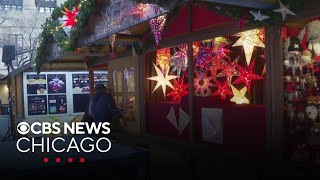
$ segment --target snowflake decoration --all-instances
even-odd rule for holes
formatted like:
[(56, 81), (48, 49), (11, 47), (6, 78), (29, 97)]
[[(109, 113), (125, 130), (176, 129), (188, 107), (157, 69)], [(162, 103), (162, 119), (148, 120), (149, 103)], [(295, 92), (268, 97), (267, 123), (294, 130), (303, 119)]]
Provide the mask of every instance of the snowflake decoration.
[(204, 73), (196, 73), (196, 76), (194, 80), (195, 91), (196, 95), (199, 94), (201, 96), (209, 96), (206, 94), (211, 94), (210, 87), (213, 87), (213, 83), (209, 82), (213, 79), (213, 77), (209, 77), (205, 76), (204, 78)]

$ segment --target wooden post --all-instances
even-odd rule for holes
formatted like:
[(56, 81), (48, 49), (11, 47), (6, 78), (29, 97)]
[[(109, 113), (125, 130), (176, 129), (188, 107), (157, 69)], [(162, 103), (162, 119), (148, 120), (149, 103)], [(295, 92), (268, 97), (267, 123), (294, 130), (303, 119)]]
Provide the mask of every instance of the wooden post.
[(273, 160), (278, 160), (283, 158), (284, 147), (284, 134), (283, 111), (283, 56), (281, 44), (281, 25), (273, 25), (275, 26), (265, 28), (266, 40), (266, 47), (265, 51), (266, 61), (266, 98), (266, 103), (267, 137), (267, 151), (271, 156)]
[(93, 67), (89, 67), (89, 79), (90, 85), (89, 83), (90, 91), (90, 95), (91, 97), (94, 96), (94, 68)]
[(139, 79), (139, 102), (140, 120), (140, 135), (142, 135), (146, 133), (147, 125), (146, 119), (146, 115), (145, 92), (145, 56), (141, 55), (139, 55), (138, 61)]

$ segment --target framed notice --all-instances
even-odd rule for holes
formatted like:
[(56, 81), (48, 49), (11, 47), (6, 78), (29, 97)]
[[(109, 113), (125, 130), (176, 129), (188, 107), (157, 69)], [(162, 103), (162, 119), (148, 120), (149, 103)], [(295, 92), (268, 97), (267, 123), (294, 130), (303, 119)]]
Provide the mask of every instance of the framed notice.
[(223, 144), (223, 111), (222, 109), (214, 108), (202, 108), (202, 140), (208, 142), (218, 143), (219, 144)]
[(66, 93), (66, 74), (49, 74), (47, 75), (48, 89), (48, 94), (55, 94), (62, 93)]
[(106, 73), (95, 73), (94, 76), (94, 85), (101, 84), (106, 85), (104, 86), (108, 86), (108, 74)]
[(37, 95), (33, 96), (28, 96), (27, 100), (28, 106), (28, 114), (31, 115), (46, 115), (47, 113), (47, 96), (45, 95)]
[(89, 74), (85, 74), (81, 73), (83, 74), (72, 74), (72, 82), (73, 94), (79, 94), (88, 93), (90, 92), (89, 83), (90, 85), (89, 80)]
[(49, 114), (66, 114), (67, 112), (67, 99), (66, 95), (49, 95), (48, 98), (48, 104)]
[(47, 84), (46, 75), (44, 74), (38, 74), (40, 75), (35, 74), (31, 74), (26, 76), (27, 92), (28, 95), (37, 95), (47, 94)]

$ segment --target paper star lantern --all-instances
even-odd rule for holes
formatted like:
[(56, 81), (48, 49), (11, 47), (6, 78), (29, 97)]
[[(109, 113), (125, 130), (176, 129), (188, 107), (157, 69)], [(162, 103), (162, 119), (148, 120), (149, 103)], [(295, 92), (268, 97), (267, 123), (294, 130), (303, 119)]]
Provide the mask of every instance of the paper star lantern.
[(247, 64), (249, 65), (251, 60), (253, 51), (255, 47), (260, 47), (265, 48), (265, 46), (262, 40), (261, 39), (260, 34), (259, 34), (261, 30), (259, 29), (252, 29), (254, 30), (250, 30), (238, 33), (236, 36), (240, 37), (232, 47), (241, 46), (243, 46), (244, 51), (246, 59)]
[(227, 39), (223, 37), (216, 37), (215, 39), (214, 37), (213, 43), (214, 41), (214, 46), (220, 48), (218, 47), (223, 47), (228, 44), (229, 44), (229, 43), (228, 39)]
[(243, 67), (239, 65), (237, 65), (237, 68), (240, 73), (240, 77), (237, 78), (233, 84), (235, 84), (244, 83), (247, 88), (249, 93), (250, 93), (250, 90), (252, 81), (257, 80), (259, 80), (263, 78), (260, 75), (254, 74), (255, 60), (250, 64), (248, 70)]
[(193, 46), (192, 44), (193, 48), (193, 55), (196, 56), (199, 52), (200, 46), (200, 42), (193, 42)]
[(132, 15), (139, 16), (140, 19), (145, 19), (149, 17), (151, 15), (157, 14), (160, 10), (160, 9), (157, 5), (151, 4), (138, 3), (133, 6), (133, 8), (125, 15)]
[(165, 98), (166, 90), (166, 86), (168, 86), (173, 89), (174, 89), (173, 85), (171, 84), (170, 80), (177, 78), (177, 76), (168, 75), (169, 71), (170, 68), (168, 67), (166, 72), (164, 75), (161, 71), (154, 63), (154, 67), (156, 71), (157, 75), (158, 76), (151, 77), (146, 79), (150, 80), (157, 81), (157, 83), (153, 91), (153, 92), (161, 86), (162, 88), (163, 94)]
[(258, 12), (250, 11), (250, 12), (254, 17), (254, 21), (261, 21), (261, 22), (266, 19), (270, 18), (270, 17), (265, 15), (260, 12), (260, 9)]
[(235, 103), (238, 104), (249, 104), (249, 100), (245, 97), (247, 91), (247, 87), (243, 87), (240, 91), (237, 89), (232, 85), (231, 84), (231, 88), (234, 96), (232, 96), (234, 97), (230, 99), (230, 101)]
[(187, 53), (182, 51), (178, 51), (171, 57), (172, 59), (172, 60), (170, 64), (170, 66), (173, 66), (173, 72), (177, 71), (178, 78), (180, 78), (182, 71), (185, 71), (187, 68), (188, 59), (187, 57)]
[(213, 96), (221, 96), (219, 97), (223, 100), (225, 100), (227, 95), (233, 95), (230, 89), (229, 90), (229, 86), (228, 81), (226, 81), (223, 83), (222, 83), (218, 80), (215, 81), (215, 82), (218, 88), (212, 95)]
[(284, 5), (283, 4), (280, 0), (279, 0), (280, 8), (272, 11), (280, 13), (282, 14), (283, 21), (286, 19), (287, 15), (296, 15), (295, 13), (290, 10)]
[(240, 74), (236, 69), (236, 67), (238, 62), (239, 56), (238, 58), (233, 61), (234, 62), (228, 61), (229, 62), (224, 61), (220, 62), (222, 63), (223, 70), (216, 76), (219, 77), (226, 77), (227, 79), (228, 84), (229, 86), (231, 85), (232, 77), (235, 76), (239, 76)]
[(171, 92), (166, 95), (166, 96), (170, 96), (172, 97), (172, 101), (177, 102), (181, 102), (181, 98), (186, 95), (188, 94), (188, 89), (189, 85), (188, 84), (184, 84), (184, 76), (182, 76), (182, 77), (178, 82), (175, 78), (174, 81), (174, 88)]
[(223, 61), (225, 60), (218, 58), (214, 57), (216, 58), (212, 58), (211, 61), (211, 66), (209, 70), (210, 70), (212, 77), (214, 77), (214, 79), (217, 75), (217, 71), (224, 68), (225, 61), (224, 63)]
[(149, 20), (149, 23), (155, 39), (157, 46), (157, 48), (159, 48), (159, 44), (161, 39), (162, 39), (163, 30), (165, 25), (166, 19), (166, 13), (165, 15), (159, 16), (155, 18)]
[(166, 72), (168, 67), (169, 67), (169, 62), (171, 58), (170, 48), (165, 48), (163, 49), (157, 50), (156, 59), (156, 65), (160, 66), (161, 71), (164, 73)]
[(204, 73), (196, 73), (196, 76), (194, 80), (195, 92), (197, 96), (197, 92), (198, 94), (199, 92), (200, 96), (208, 96), (208, 94), (211, 94), (210, 87), (213, 87), (213, 83), (209, 82), (214, 78), (212, 77), (210, 77), (204, 76)]
[(77, 7), (73, 10), (69, 10), (68, 8), (64, 7), (64, 10), (66, 11), (62, 11), (64, 15), (62, 21), (64, 21), (64, 24), (63, 24), (57, 28), (59, 29), (64, 27), (68, 27), (70, 28), (72, 27), (77, 23), (76, 18), (79, 12), (80, 8), (80, 6)]
[(104, 32), (110, 32), (115, 30), (121, 28), (121, 22), (123, 15), (123, 13), (119, 13), (121, 14), (113, 18), (109, 16), (101, 11), (99, 12), (101, 13), (104, 23)]
[(200, 43), (200, 46), (199, 51), (195, 57), (195, 64), (196, 68), (204, 69), (207, 68), (208, 63), (210, 62), (210, 58), (214, 57), (215, 55), (215, 54), (210, 46), (205, 43)]

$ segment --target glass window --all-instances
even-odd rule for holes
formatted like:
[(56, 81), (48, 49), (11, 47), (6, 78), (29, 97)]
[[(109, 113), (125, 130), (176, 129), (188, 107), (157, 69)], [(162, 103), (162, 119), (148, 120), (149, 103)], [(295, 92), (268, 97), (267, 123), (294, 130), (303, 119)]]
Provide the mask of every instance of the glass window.
[(40, 7), (38, 8), (39, 12), (44, 12), (44, 7)]
[(11, 8), (11, 6), (9, 5), (5, 5), (5, 10), (10, 10)]

